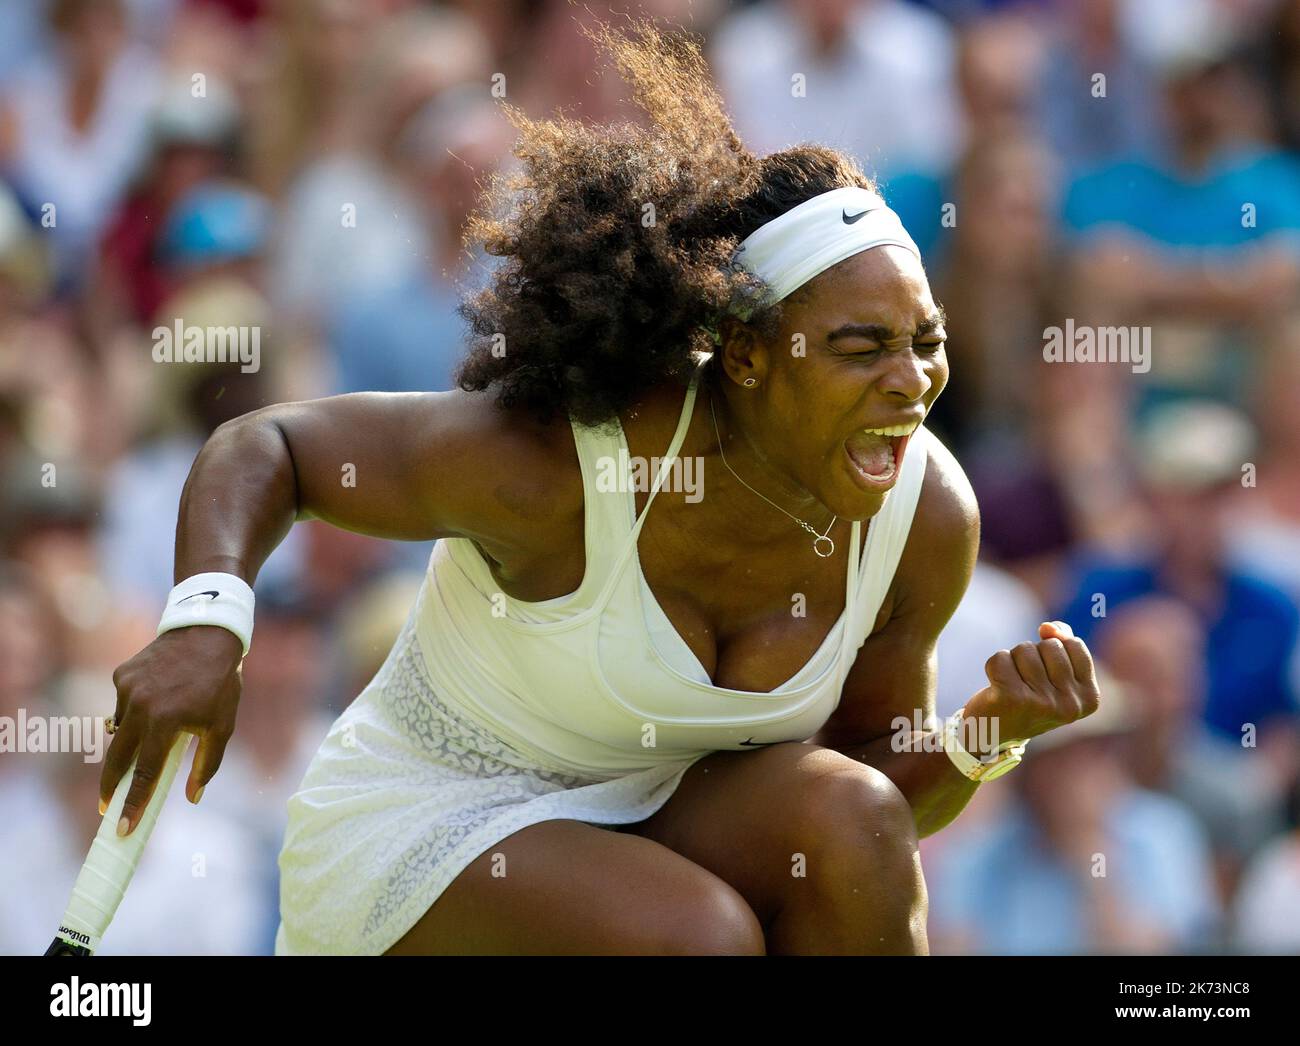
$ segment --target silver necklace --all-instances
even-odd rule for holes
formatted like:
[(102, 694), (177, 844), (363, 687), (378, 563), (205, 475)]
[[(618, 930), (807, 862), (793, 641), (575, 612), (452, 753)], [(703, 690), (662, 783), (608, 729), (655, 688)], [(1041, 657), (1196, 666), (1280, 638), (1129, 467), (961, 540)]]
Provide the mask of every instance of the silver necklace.
[(725, 457), (717, 424), (712, 394), (709, 399), (712, 420), (719, 446), (719, 451), (723, 464), (740, 483), (796, 522), (801, 527), (814, 537), (813, 550), (820, 558), (832, 557), (835, 549), (835, 543), (828, 535), (839, 517), (834, 517), (824, 533), (820, 534), (809, 524), (795, 516), (751, 486), (731, 468)]

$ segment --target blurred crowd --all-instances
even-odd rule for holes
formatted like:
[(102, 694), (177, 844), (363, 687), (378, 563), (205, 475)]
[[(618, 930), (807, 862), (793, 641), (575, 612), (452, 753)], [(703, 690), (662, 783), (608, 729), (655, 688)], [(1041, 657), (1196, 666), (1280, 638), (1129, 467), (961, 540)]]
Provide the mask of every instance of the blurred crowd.
[[(929, 420), (972, 476), (983, 512), (982, 561), (940, 648), (939, 714), (951, 713), (984, 684), (984, 660), (1060, 617), (1090, 642), (1105, 678), (1104, 712), (1031, 743), (1024, 766), (977, 794), (961, 820), (923, 843), (935, 952), (1300, 951), (1300, 0), (649, 0), (633, 5), (537, 0), (36, 0), (0, 6), (0, 718), (111, 714), (113, 668), (149, 642), (172, 579), (172, 533), (181, 485), (204, 438), (223, 421), (266, 403), (351, 391), (449, 389), (464, 333), (453, 306), (483, 273), (460, 240), (480, 179), (513, 162), (500, 97), (537, 116), (561, 107), (596, 121), (631, 115), (615, 75), (599, 75), (580, 24), (592, 14), (634, 9), (698, 33), (741, 136), (759, 152), (813, 139), (854, 153), (923, 247), (934, 291), (947, 310), (952, 381)], [(328, 726), (381, 664), (418, 588), (431, 547), (382, 542), (314, 523), (298, 524), (259, 575), (257, 634), (246, 663), (237, 730), (217, 779), (196, 808), (175, 789), (103, 952), (270, 953), (276, 923), (278, 854), (287, 801)], [(0, 752), (0, 953), (44, 950), (95, 828), (99, 764), (76, 755)], [(158, 332), (178, 325), (258, 331), (260, 363), (169, 363)], [(1145, 362), (1047, 358), (1047, 328), (1122, 334)]]

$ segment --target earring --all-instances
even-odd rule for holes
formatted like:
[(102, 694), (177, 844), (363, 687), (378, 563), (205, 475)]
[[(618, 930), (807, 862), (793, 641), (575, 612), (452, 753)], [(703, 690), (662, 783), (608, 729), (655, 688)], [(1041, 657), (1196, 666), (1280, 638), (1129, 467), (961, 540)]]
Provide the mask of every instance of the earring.
[(752, 377), (747, 377), (743, 383), (745, 387), (752, 387), (757, 384), (757, 380)]

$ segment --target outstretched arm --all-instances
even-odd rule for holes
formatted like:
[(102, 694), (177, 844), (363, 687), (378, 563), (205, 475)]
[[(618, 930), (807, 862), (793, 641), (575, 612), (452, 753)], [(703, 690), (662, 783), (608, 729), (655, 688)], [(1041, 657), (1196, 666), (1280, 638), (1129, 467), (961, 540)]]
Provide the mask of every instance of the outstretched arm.
[[(544, 497), (554, 519), (581, 511), (581, 483), (568, 427), (546, 429), (487, 406), (481, 398), (459, 393), (359, 393), (262, 408), (221, 425), (211, 436), (193, 464), (182, 495), (176, 531), (175, 580), (206, 572), (232, 573), (252, 585), (261, 566), (297, 519), (318, 518), (346, 530), (387, 538), (421, 540), (450, 536), (470, 536), (493, 558), (508, 561), (532, 543), (550, 540), (537, 523), (534, 503)], [(167, 631), (115, 670), (117, 730), (105, 758), (100, 787), (101, 803), (106, 804), (138, 749), (139, 759), (123, 810), (128, 832), (137, 825), (176, 735), (184, 730), (200, 737), (186, 791), (192, 803), (217, 770), (233, 730), (240, 689), (241, 642), (225, 628), (198, 625)], [(499, 462), (512, 462), (510, 474), (524, 477), (504, 486)]]

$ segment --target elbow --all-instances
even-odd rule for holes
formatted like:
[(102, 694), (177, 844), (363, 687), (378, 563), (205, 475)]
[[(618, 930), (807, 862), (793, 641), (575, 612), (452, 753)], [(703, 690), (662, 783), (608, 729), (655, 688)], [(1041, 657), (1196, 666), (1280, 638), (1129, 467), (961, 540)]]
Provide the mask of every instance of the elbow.
[(272, 416), (268, 416), (267, 422), (273, 430), (281, 445), (287, 464), (287, 471), (290, 489), (292, 493), (292, 504), (295, 520), (301, 520), (308, 517), (303, 507), (298, 472), (290, 436), (281, 421)]
[(278, 429), (277, 410), (278, 405), (269, 405), (246, 412), (224, 420), (214, 428), (208, 438), (209, 442), (248, 438), (247, 433), (263, 430), (269, 425)]
[(279, 404), (257, 409), (222, 422), (209, 436), (196, 464), (206, 455), (231, 463), (245, 475), (257, 475), (261, 485), (277, 488), (284, 502), (290, 502), (295, 519), (303, 518), (299, 482), (290, 433), (286, 429)]

